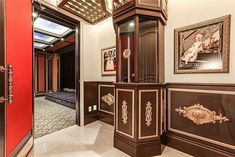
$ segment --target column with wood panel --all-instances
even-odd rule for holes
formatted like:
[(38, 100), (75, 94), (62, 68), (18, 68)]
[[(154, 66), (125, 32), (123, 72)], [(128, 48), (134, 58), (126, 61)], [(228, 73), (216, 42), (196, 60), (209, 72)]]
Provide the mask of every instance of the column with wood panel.
[(134, 157), (140, 157), (160, 155), (164, 148), (165, 142), (165, 95), (166, 91), (164, 81), (164, 26), (166, 25), (167, 17), (167, 0), (114, 0), (113, 20), (117, 38), (116, 37), (117, 53), (117, 74), (115, 88), (116, 99), (115, 108), (115, 122), (114, 147)]

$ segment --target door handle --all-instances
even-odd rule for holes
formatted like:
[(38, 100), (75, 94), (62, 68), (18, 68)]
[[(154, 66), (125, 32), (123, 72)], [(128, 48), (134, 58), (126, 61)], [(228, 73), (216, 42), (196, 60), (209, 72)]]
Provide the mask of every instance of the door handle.
[(0, 66), (0, 72), (3, 72), (1, 73), (7, 72), (8, 74), (8, 78), (7, 76), (8, 82), (8, 95), (6, 99), (4, 96), (0, 96), (0, 103), (2, 103), (6, 101), (7, 103), (12, 104), (13, 100), (13, 73), (12, 66), (10, 63), (7, 68), (6, 68), (2, 66)]

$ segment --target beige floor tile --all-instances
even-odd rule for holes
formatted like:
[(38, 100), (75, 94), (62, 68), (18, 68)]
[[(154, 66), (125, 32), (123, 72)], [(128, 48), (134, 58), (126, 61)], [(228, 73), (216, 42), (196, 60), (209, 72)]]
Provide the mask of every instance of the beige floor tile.
[[(114, 133), (113, 127), (109, 125), (99, 121), (97, 121), (88, 125), (84, 127), (79, 127), (75, 125), (71, 127), (53, 133), (42, 137), (35, 140), (34, 147), (28, 156), (29, 157), (129, 157), (126, 154), (118, 150), (113, 147), (113, 131)], [(168, 147), (166, 147), (162, 155), (157, 157), (191, 157), (188, 155)]]

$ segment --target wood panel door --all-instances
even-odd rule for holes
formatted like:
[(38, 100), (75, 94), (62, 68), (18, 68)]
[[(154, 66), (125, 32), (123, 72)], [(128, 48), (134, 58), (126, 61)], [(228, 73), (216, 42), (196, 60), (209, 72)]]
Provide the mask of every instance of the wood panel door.
[[(9, 101), (4, 101), (1, 105), (0, 109), (1, 115), (0, 121), (1, 127), (0, 136), (1, 140), (0, 145), (0, 157), (7, 156), (16, 156), (21, 149), (28, 140), (32, 135), (32, 107), (33, 102), (32, 63), (33, 52), (32, 45), (32, 2), (29, 0), (0, 0), (0, 9), (2, 14), (0, 14), (1, 23), (0, 29), (5, 31), (4, 32), (0, 31), (1, 32), (0, 41), (1, 45), (0, 52), (0, 60), (1, 66), (8, 69), (2, 69), (0, 82), (1, 86), (0, 93), (5, 99), (10, 98), (9, 93), (11, 90), (11, 84), (12, 86), (12, 90), (13, 96), (12, 103), (9, 103)], [(9, 70), (9, 65), (13, 66), (12, 67), (12, 84), (8, 82), (11, 80)]]

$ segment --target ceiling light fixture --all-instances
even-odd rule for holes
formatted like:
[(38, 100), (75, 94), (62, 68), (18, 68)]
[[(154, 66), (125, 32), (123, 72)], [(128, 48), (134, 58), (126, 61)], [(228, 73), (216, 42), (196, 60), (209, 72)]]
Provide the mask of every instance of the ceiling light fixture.
[(34, 18), (38, 17), (38, 13), (34, 12), (33, 11), (32, 15)]

